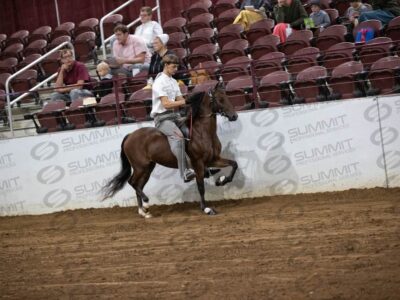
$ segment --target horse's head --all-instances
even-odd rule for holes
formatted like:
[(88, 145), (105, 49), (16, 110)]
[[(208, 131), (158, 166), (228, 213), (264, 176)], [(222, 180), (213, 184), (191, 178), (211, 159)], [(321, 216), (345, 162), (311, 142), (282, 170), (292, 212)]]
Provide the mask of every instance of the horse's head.
[(229, 121), (236, 121), (238, 117), (238, 115), (235, 110), (233, 105), (232, 104), (229, 100), (225, 92), (222, 88), (218, 87), (209, 92), (210, 99), (212, 110), (213, 113), (220, 114), (223, 116), (227, 117)]

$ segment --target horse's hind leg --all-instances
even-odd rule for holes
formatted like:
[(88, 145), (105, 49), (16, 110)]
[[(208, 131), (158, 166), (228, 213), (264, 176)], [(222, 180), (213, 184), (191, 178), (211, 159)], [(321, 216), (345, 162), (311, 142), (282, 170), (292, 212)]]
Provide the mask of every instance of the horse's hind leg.
[(151, 216), (149, 209), (149, 198), (144, 194), (143, 189), (149, 178), (156, 164), (152, 163), (147, 166), (140, 168), (135, 168), (132, 176), (129, 181), (129, 184), (135, 189), (137, 197), (138, 207), (138, 213), (142, 216), (146, 218), (150, 218)]

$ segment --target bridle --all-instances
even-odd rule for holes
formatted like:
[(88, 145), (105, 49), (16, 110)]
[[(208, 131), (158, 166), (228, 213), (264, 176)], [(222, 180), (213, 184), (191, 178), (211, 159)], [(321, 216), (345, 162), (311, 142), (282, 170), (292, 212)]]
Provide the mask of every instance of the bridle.
[(201, 115), (198, 117), (202, 118), (211, 117), (216, 115), (219, 114), (222, 116), (226, 116), (225, 112), (223, 112), (221, 107), (219, 107), (216, 99), (215, 92), (216, 89), (211, 89), (208, 91), (208, 95), (210, 99), (211, 111), (211, 113), (206, 115)]

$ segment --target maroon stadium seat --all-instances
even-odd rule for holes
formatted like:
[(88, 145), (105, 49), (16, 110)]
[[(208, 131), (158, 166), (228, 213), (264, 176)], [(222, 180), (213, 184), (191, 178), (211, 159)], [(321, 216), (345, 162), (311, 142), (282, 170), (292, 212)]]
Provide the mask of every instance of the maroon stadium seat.
[(319, 66), (313, 66), (302, 71), (298, 74), (295, 82), (293, 86), (296, 94), (294, 101), (294, 103), (308, 103), (318, 101), (322, 101), (326, 100), (326, 96), (322, 91), (323, 86), (325, 83), (325, 79), (327, 75), (327, 71), (325, 67)]
[(285, 86), (290, 79), (290, 74), (285, 71), (275, 71), (265, 76), (261, 79), (258, 91), (261, 103), (264, 104), (261, 106), (273, 107), (285, 105), (289, 104), (289, 96), (286, 90)]
[(363, 87), (359, 81), (358, 83), (358, 77), (363, 71), (363, 66), (361, 62), (351, 61), (342, 64), (334, 68), (332, 72), (332, 75), (329, 81), (329, 85), (332, 90), (333, 98), (338, 99), (346, 99), (362, 97), (363, 95)]
[(277, 46), (279, 45), (280, 41), (279, 37), (278, 37), (274, 35), (268, 35), (257, 39), (257, 40), (250, 49), (250, 53), (252, 58), (256, 60), (268, 53), (275, 52), (279, 51), (278, 50)]
[(316, 40), (316, 47), (320, 49), (322, 51), (326, 50), (334, 45), (339, 44), (337, 43), (345, 42), (345, 36), (347, 33), (347, 28), (343, 25), (333, 25), (324, 29), (318, 36)]
[(400, 58), (396, 56), (389, 56), (380, 59), (372, 64), (371, 69), (368, 75), (369, 82), (371, 83), (371, 88), (367, 91), (368, 95), (387, 94), (392, 94), (400, 92)]
[(250, 75), (240, 76), (235, 78), (228, 82), (226, 86), (226, 94), (232, 104), (236, 110), (243, 110), (250, 109), (254, 107), (252, 89), (253, 83), (252, 79)]
[(260, 79), (265, 76), (273, 72), (283, 70), (282, 62), (285, 60), (285, 54), (281, 52), (272, 52), (264, 55), (254, 62), (254, 70), (257, 78)]

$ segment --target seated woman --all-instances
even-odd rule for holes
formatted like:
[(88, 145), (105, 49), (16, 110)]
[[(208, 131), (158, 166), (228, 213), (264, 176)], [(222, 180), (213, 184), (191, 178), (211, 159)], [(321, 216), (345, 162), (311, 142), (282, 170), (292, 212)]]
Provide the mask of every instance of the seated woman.
[[(170, 54), (176, 54), (172, 50), (167, 49), (167, 43), (169, 39), (168, 34), (159, 34), (154, 38), (153, 42), (153, 46), (154, 52), (151, 58), (149, 70), (149, 74), (152, 79), (155, 79), (158, 73), (162, 72), (164, 68), (163, 59), (164, 56)], [(179, 64), (178, 73), (172, 76), (177, 80), (184, 80), (186, 77), (185, 70), (187, 69), (181, 64)]]
[(274, 8), (274, 14), (277, 25), (274, 28), (273, 34), (280, 38), (281, 43), (285, 42), (287, 37), (290, 33), (292, 28), (295, 29), (300, 29), (304, 22), (304, 19), (308, 17), (307, 13), (302, 5), (301, 1), (297, 0), (278, 0), (278, 2)]
[(372, 4), (373, 10), (371, 11), (361, 13), (359, 18), (359, 22), (363, 22), (363, 21), (375, 19), (381, 21), (384, 25), (389, 23), (392, 19), (400, 15), (400, 6), (397, 0), (385, 0), (387, 1), (379, 0), (373, 0), (371, 4)]
[(265, 5), (264, 0), (244, 0), (241, 5), (241, 11), (234, 21), (233, 24), (241, 24), (244, 28), (245, 31), (249, 30), (250, 26), (254, 23), (265, 18), (266, 18), (265, 9), (263, 6)]

